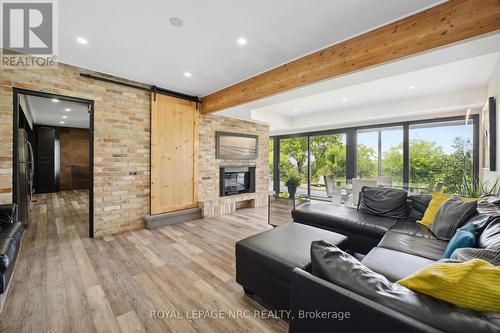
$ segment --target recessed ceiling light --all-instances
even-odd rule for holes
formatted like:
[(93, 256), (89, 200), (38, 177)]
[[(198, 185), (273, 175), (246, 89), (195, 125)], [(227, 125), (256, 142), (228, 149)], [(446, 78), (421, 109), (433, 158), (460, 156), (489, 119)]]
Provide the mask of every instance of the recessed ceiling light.
[(66, 123), (63, 121), (58, 122), (61, 124), (62, 124)]
[(85, 45), (87, 45), (88, 44), (88, 40), (85, 38), (81, 37), (77, 37), (76, 39), (78, 43)]
[(348, 102), (348, 99), (344, 98), (342, 100), (343, 103)]
[(184, 72), (184, 76), (188, 78), (192, 77), (192, 73), (190, 72)]
[(53, 102), (56, 103), (60, 102), (59, 101), (59, 100), (55, 98), (54, 98), (50, 100)]
[(237, 40), (237, 42), (239, 45), (243, 45), (242, 46), (247, 44), (247, 39), (243, 37), (239, 37)]
[(69, 108), (65, 108), (64, 111), (69, 112), (71, 112), (71, 109)]
[(299, 108), (293, 108), (294, 113), (295, 112), (298, 112), (299, 110)]
[(67, 116), (62, 116), (63, 119), (67, 119), (69, 117)]
[(176, 17), (171, 17), (170, 16), (169, 21), (172, 26), (178, 27), (182, 27), (183, 26), (183, 22), (180, 18)]
[(417, 88), (413, 85), (411, 85), (407, 88), (410, 90)]

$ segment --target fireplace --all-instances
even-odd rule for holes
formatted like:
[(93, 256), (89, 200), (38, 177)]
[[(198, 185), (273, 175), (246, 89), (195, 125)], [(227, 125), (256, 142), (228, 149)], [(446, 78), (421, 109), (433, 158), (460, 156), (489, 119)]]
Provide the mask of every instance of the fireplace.
[(220, 168), (220, 197), (235, 195), (245, 193), (255, 193), (255, 166), (225, 166)]

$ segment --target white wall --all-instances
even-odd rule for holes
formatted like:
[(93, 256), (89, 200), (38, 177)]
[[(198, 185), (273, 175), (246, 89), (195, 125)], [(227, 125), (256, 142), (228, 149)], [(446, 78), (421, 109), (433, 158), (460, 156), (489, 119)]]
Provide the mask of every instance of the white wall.
[(497, 113), (497, 147), (496, 151), (497, 159), (497, 172), (492, 172), (485, 169), (482, 170), (482, 179), (490, 184), (494, 183), (499, 176), (500, 178), (500, 167), (499, 163), (500, 159), (500, 139), (499, 135), (500, 123), (499, 109), (500, 105), (499, 101), (500, 97), (500, 56), (499, 56), (488, 85), (487, 93), (488, 97), (492, 96), (496, 98), (497, 103), (496, 107)]

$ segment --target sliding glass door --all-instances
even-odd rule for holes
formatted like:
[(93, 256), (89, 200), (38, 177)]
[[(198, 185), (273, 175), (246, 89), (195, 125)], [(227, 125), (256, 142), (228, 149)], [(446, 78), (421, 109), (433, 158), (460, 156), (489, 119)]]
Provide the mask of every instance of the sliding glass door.
[(285, 184), (288, 178), (292, 175), (298, 175), (302, 181), (297, 189), (297, 193), (303, 195), (308, 195), (308, 138), (305, 136), (301, 137), (280, 139), (280, 152), (279, 167), (280, 187), (279, 192), (283, 193), (288, 192), (287, 188)]
[(376, 177), (385, 177), (386, 183), (396, 187), (403, 187), (403, 126), (388, 127), (369, 129), (357, 130), (357, 154), (356, 159), (357, 173), (357, 177), (363, 179), (370, 179)]
[(327, 197), (330, 182), (333, 185), (346, 185), (346, 135), (342, 133), (340, 134), (310, 136), (310, 149), (311, 153), (310, 160), (311, 180), (310, 178), (311, 196), (323, 197)]
[(463, 186), (472, 184), (473, 176), (473, 154), (474, 128), (471, 120), (467, 124), (462, 120), (454, 121), (414, 124), (409, 126), (409, 160), (410, 190), (417, 192), (429, 192), (436, 189), (437, 184), (450, 193), (462, 193)]
[(327, 131), (319, 133), (306, 133), (299, 135), (277, 137), (270, 149), (270, 157), (274, 155), (274, 177), (279, 177), (279, 189), (277, 179), (273, 187), (276, 192), (288, 192), (285, 183), (288, 177), (293, 174), (299, 175), (302, 181), (297, 191), (298, 194), (320, 197), (328, 197), (333, 185), (337, 187), (347, 185), (353, 177), (376, 180), (379, 185), (406, 189), (412, 192), (422, 193), (435, 190), (438, 183), (444, 191), (451, 193), (464, 193), (464, 187), (470, 187), (473, 181), (477, 181), (478, 167), (478, 115), (467, 117), (456, 117), (444, 119), (406, 122), (384, 126), (383, 125)]

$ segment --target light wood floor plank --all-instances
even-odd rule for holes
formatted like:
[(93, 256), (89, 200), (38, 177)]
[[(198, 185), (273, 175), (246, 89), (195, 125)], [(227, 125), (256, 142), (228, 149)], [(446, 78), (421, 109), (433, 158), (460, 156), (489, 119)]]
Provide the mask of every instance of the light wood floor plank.
[[(237, 210), (236, 214), (187, 222), (154, 230), (139, 230), (93, 239), (88, 239), (88, 197), (86, 191), (64, 191), (64, 192), (36, 195), (30, 212), (32, 219), (23, 236), (22, 244), (3, 311), (0, 315), (0, 332), (204, 332), (208, 333), (229, 332), (287, 332), (288, 324), (280, 319), (242, 318), (186, 318), (195, 311), (232, 311), (243, 310), (258, 311), (266, 309), (247, 296), (235, 281), (235, 268), (234, 247), (238, 240), (271, 228), (267, 223), (267, 210), (263, 208)], [(180, 318), (159, 318), (152, 315), (159, 310), (179, 311)]]

